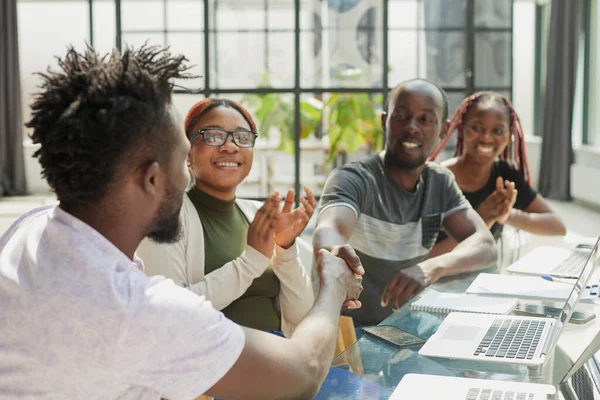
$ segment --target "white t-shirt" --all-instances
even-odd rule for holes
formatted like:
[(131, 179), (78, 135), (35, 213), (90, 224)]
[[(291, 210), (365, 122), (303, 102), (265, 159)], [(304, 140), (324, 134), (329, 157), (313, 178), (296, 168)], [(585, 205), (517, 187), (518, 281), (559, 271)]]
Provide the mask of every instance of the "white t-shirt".
[(162, 277), (147, 277), (142, 271), (144, 266), (138, 257), (133, 262), (103, 236), (88, 225), (57, 207), (47, 207), (31, 211), (19, 219), (0, 240), (0, 399), (137, 399), (193, 399), (214, 385), (235, 363), (244, 346), (243, 330), (213, 308), (210, 302)]

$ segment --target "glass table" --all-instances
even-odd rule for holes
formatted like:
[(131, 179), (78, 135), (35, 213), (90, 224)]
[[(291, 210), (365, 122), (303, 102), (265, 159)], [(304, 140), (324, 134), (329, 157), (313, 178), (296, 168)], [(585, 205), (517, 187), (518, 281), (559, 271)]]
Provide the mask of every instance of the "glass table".
[[(542, 368), (533, 368), (520, 365), (435, 358), (431, 358), (419, 355), (420, 345), (401, 349), (364, 334), (359, 340), (334, 359), (328, 375), (315, 399), (388, 399), (403, 376), (408, 373), (416, 373), (538, 383), (552, 383), (557, 379), (552, 377), (555, 358), (563, 363), (570, 358), (560, 355), (560, 347), (546, 362)], [(410, 310), (410, 304), (416, 300), (417, 296), (383, 321), (379, 325), (391, 325), (418, 336), (427, 339), (435, 332), (446, 315)], [(464, 292), (479, 273), (476, 272), (439, 281), (431, 287), (438, 291), (460, 293)], [(479, 272), (504, 273), (499, 267)], [(592, 367), (597, 370), (597, 366), (593, 363)], [(536, 302), (528, 299), (528, 303)]]

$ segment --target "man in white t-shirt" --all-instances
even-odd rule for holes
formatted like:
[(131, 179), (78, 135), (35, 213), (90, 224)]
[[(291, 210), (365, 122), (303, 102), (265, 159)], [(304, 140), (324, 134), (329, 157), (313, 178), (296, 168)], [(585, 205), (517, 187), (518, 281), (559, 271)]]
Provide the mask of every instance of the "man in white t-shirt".
[[(162, 277), (147, 277), (134, 251), (145, 236), (164, 243), (176, 240), (179, 233), (179, 212), (188, 179), (185, 162), (190, 146), (171, 101), (172, 80), (185, 77), (185, 60), (151, 46), (102, 57), (89, 48), (82, 55), (70, 48), (60, 63), (61, 69), (43, 74), (43, 86), (32, 107), (32, 140), (40, 145), (37, 155), (45, 177), (59, 198), (59, 206), (36, 209), (21, 217), (0, 239), (0, 399), (192, 399), (201, 394), (240, 399), (299, 398), (313, 397), (324, 378), (333, 355), (340, 306), (357, 307), (363, 270), (355, 254), (346, 246), (319, 253), (318, 266), (322, 286), (314, 308), (297, 327), (290, 339), (239, 327), (214, 310), (210, 302)], [(263, 213), (265, 242), (273, 241), (273, 228), (279, 206), (273, 202)]]

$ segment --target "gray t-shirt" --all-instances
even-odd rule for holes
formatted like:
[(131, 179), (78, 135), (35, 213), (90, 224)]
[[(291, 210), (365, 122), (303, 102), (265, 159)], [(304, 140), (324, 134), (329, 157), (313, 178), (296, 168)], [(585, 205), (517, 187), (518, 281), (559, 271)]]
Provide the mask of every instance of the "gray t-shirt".
[(427, 257), (436, 240), (444, 218), (458, 211), (471, 207), (456, 184), (453, 174), (446, 168), (434, 163), (427, 163), (421, 175), (415, 192), (408, 192), (385, 173), (383, 162), (383, 152), (345, 165), (331, 173), (323, 191), (319, 212), (334, 206), (347, 206), (355, 212), (357, 221), (349, 241), (350, 245), (356, 250), (366, 271), (363, 281), (364, 289), (360, 297), (362, 308), (349, 313), (354, 319), (357, 325), (376, 325), (392, 313), (391, 304), (384, 308), (380, 304), (381, 296), (386, 285), (399, 270), (416, 265)]
[(213, 308), (210, 302), (160, 276), (148, 277), (142, 271), (143, 265), (139, 257), (132, 261), (101, 234), (80, 220), (57, 207), (37, 209), (20, 218), (0, 239), (0, 380), (0, 400), (99, 399), (158, 400), (163, 396), (171, 400), (194, 398), (213, 386), (233, 365), (241, 353), (245, 339), (242, 329)]

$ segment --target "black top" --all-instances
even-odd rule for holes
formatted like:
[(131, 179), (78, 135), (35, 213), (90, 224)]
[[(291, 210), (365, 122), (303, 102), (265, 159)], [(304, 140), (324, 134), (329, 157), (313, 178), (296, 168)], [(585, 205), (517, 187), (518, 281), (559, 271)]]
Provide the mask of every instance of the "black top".
[[(529, 185), (515, 166), (503, 160), (497, 160), (494, 164), (489, 178), (485, 185), (477, 191), (473, 192), (467, 192), (463, 191), (463, 193), (474, 209), (475, 209), (490, 195), (496, 190), (496, 179), (501, 176), (504, 180), (508, 180), (515, 183), (515, 188), (518, 191), (516, 201), (513, 208), (520, 210), (525, 210), (533, 201), (537, 195), (536, 191)], [(490, 228), (494, 238), (498, 239), (502, 233), (503, 225), (496, 223)], [(440, 232), (437, 242), (447, 238), (446, 232)]]

